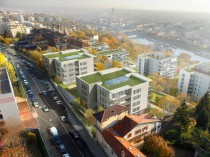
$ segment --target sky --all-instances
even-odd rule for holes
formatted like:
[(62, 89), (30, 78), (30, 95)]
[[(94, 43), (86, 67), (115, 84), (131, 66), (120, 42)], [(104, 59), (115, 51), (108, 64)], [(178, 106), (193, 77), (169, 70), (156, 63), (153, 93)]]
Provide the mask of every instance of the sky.
[(110, 8), (121, 9), (133, 9), (148, 10), (152, 10), (173, 11), (177, 11), (198, 12), (203, 12), (210, 13), (210, 0), (0, 0), (0, 6), (24, 7), (59, 7), (80, 8), (97, 8), (106, 9)]

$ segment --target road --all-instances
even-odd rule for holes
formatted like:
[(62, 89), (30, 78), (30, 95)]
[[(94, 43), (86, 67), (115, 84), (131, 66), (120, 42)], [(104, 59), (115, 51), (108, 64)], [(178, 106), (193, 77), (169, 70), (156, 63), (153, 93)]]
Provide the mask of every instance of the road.
[[(55, 126), (58, 130), (61, 137), (61, 139), (65, 146), (71, 157), (94, 157), (88, 148), (85, 144), (81, 139), (76, 140), (71, 137), (68, 133), (69, 130), (73, 129), (72, 125), (67, 121), (68, 122), (61, 122), (59, 117), (63, 115), (67, 117), (67, 113), (66, 110), (59, 110), (58, 106), (51, 96), (51, 93), (46, 94), (48, 95), (42, 96), (40, 93), (44, 90), (46, 90), (44, 86), (41, 81), (43, 80), (47, 80), (52, 90), (55, 90), (51, 84), (50, 85), (49, 79), (43, 71), (37, 67), (38, 71), (37, 75), (32, 75), (29, 71), (26, 65), (19, 58), (13, 59), (13, 61), (14, 65), (15, 65), (19, 64), (22, 69), (25, 76), (28, 81), (31, 88), (34, 94), (40, 105), (39, 109), (33, 107), (30, 99), (27, 95), (27, 100), (29, 103), (31, 109), (36, 111), (37, 115), (38, 115), (37, 120), (43, 140), (48, 152), (50, 157), (56, 157), (60, 156), (52, 139), (52, 138), (48, 132), (47, 129), (53, 126)], [(7, 48), (7, 53), (8, 57), (12, 58), (16, 53), (13, 49)], [(42, 107), (46, 105), (50, 108), (49, 112), (44, 112), (42, 108)], [(64, 101), (61, 102), (65, 105), (66, 105)]]

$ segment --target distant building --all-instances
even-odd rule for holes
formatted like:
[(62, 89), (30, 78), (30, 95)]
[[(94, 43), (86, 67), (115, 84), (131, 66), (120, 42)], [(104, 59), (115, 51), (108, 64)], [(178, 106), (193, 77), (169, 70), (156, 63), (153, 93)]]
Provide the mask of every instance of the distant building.
[(99, 51), (98, 55), (101, 56), (107, 56), (110, 61), (116, 60), (119, 61), (123, 62), (128, 60), (128, 52), (124, 49), (113, 49), (115, 50), (100, 51)]
[(0, 123), (5, 122), (9, 119), (14, 119), (18, 121), (16, 122), (20, 122), (20, 117), (18, 107), (15, 99), (15, 95), (14, 94), (12, 85), (10, 79), (8, 75), (7, 70), (6, 68), (0, 68)]
[(93, 44), (90, 46), (86, 48), (88, 49), (92, 49), (98, 51), (103, 51), (101, 52), (109, 50), (110, 48), (108, 44), (106, 43), (96, 43), (98, 44)]
[(97, 142), (106, 153), (108, 157), (146, 157), (143, 153), (139, 151), (136, 147), (143, 143), (143, 140), (145, 136), (147, 136), (152, 133), (159, 133), (161, 129), (161, 123), (159, 119), (152, 115), (144, 114), (138, 116), (134, 115), (128, 115), (128, 108), (120, 105), (116, 105), (94, 114), (94, 116), (97, 121), (97, 127), (96, 136)]
[(23, 15), (18, 14), (17, 17), (17, 21), (20, 23), (24, 23), (25, 22), (24, 17)]
[(180, 70), (178, 84), (178, 88), (179, 92), (182, 92), (191, 95), (194, 100), (197, 101), (202, 97), (203, 97), (205, 93), (209, 91), (210, 93), (210, 63), (203, 63), (192, 66), (190, 66)]
[(76, 77), (77, 89), (78, 94), (81, 100), (85, 100), (89, 108), (94, 108), (101, 106), (105, 108), (119, 104), (120, 104), (129, 108), (129, 114), (139, 114), (143, 113), (147, 111), (149, 107), (148, 100), (148, 93), (149, 83), (151, 80), (143, 76), (136, 73), (131, 69), (127, 68), (122, 69), (116, 68), (105, 70), (81, 76)]
[(6, 23), (4, 26), (4, 30), (11, 35), (9, 36), (13, 38), (16, 37), (17, 33), (21, 33), (26, 34), (30, 33), (30, 32), (29, 28), (24, 25), (15, 23)]
[(36, 19), (32, 16), (29, 16), (28, 19), (29, 22), (34, 22), (35, 20)]
[(140, 55), (138, 56), (137, 63), (137, 68), (139, 73), (145, 76), (151, 75), (156, 72), (157, 73), (161, 75), (163, 77), (170, 78), (174, 78), (176, 75), (176, 71), (178, 62), (177, 57), (172, 57), (168, 56), (164, 53), (160, 52), (155, 52), (153, 53), (146, 54)]
[(84, 50), (80, 50), (72, 49), (71, 50), (67, 50), (58, 52), (48, 53), (43, 55), (43, 60), (45, 68), (49, 76), (57, 75), (61, 77), (61, 79), (62, 83), (66, 84), (77, 81), (76, 80), (76, 76), (82, 75), (94, 72), (94, 63), (93, 58), (94, 56), (88, 53)]

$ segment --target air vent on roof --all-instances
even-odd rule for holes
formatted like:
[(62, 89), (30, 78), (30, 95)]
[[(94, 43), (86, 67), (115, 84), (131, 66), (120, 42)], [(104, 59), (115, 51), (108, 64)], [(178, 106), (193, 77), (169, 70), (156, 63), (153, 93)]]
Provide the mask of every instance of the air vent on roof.
[(135, 156), (137, 157), (142, 157), (139, 155), (139, 154)]
[(125, 157), (125, 152), (123, 150), (121, 153), (121, 157)]
[(132, 148), (130, 147), (127, 149), (132, 150)]
[(119, 140), (122, 142), (123, 142), (123, 139)]
[(114, 113), (116, 111), (113, 110), (110, 112)]

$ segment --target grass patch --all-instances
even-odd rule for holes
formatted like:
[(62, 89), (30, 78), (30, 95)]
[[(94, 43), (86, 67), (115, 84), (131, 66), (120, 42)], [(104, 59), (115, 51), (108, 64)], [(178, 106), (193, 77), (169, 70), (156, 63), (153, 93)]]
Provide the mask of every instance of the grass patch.
[(151, 99), (150, 100), (155, 103), (158, 103), (158, 99), (159, 101), (163, 96), (164, 98), (164, 95), (156, 92), (151, 92)]
[(70, 89), (67, 88), (66, 90), (74, 96), (74, 97), (78, 98), (79, 96), (77, 92), (77, 88), (75, 87)]
[(14, 83), (12, 84), (14, 93), (16, 97), (21, 97), (22, 96), (21, 93), (20, 88), (18, 83)]
[(21, 84), (19, 82), (19, 86), (20, 92), (23, 98), (26, 98), (26, 96), (23, 88)]
[(155, 115), (156, 117), (160, 119), (161, 118), (164, 116), (164, 113), (157, 109), (153, 108), (151, 108), (149, 112), (149, 114)]

